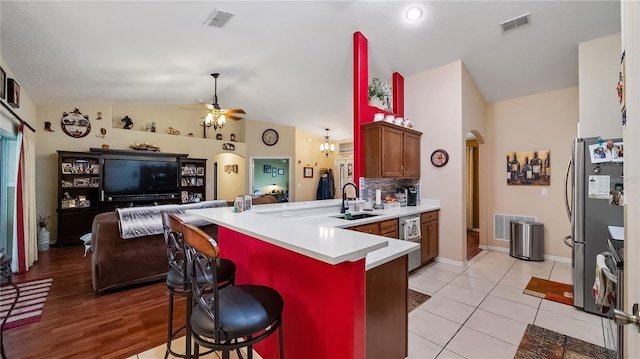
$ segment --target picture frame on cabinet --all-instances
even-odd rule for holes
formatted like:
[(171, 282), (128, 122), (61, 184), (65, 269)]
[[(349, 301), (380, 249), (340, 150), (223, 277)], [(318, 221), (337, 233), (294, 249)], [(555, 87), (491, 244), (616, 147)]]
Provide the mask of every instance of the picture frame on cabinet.
[(191, 177), (190, 180), (190, 185), (192, 186), (196, 186), (196, 179), (195, 177)]
[(313, 178), (313, 167), (304, 167), (304, 173), (303, 171), (304, 178)]
[(86, 173), (90, 173), (90, 165), (88, 161), (86, 160), (75, 160), (73, 163), (72, 173), (82, 174)]
[(198, 176), (204, 176), (205, 172), (205, 168), (203, 167), (197, 167), (196, 174)]
[(89, 187), (90, 183), (90, 178), (86, 177), (82, 177), (80, 178), (74, 178), (73, 181), (73, 186), (76, 187)]
[(188, 186), (188, 183), (186, 178), (182, 178), (181, 181), (181, 186)]
[(201, 178), (197, 178), (196, 183), (197, 186), (203, 186), (203, 179)]
[(188, 192), (186, 191), (181, 191), (181, 202), (183, 203), (187, 203), (188, 201)]
[(61, 164), (61, 168), (62, 174), (72, 174), (72, 167), (73, 167), (71, 163), (64, 162)]
[(90, 181), (90, 187), (94, 187), (95, 188), (99, 187), (100, 181), (99, 177), (92, 177)]

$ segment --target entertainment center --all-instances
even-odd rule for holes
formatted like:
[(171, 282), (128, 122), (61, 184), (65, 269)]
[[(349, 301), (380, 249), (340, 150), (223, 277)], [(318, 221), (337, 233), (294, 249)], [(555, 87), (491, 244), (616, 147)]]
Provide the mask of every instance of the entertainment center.
[(58, 237), (55, 245), (60, 246), (82, 244), (78, 237), (91, 232), (92, 221), (97, 214), (125, 207), (165, 204), (182, 204), (202, 201), (206, 200), (206, 159), (189, 158), (187, 154), (91, 148), (89, 152), (58, 151)]

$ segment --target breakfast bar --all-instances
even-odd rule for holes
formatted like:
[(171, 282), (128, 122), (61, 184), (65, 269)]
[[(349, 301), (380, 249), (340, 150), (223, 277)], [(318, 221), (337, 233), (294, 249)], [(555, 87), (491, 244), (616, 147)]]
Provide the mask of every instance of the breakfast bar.
[[(200, 216), (218, 225), (218, 242), (222, 256), (233, 260), (237, 266), (236, 283), (241, 284), (252, 283), (270, 286), (278, 290), (285, 299), (283, 325), (285, 358), (344, 358), (365, 359), (373, 356), (367, 355), (367, 336), (374, 333), (369, 325), (376, 320), (367, 316), (367, 274), (383, 268), (399, 268), (402, 275), (393, 277), (393, 287), (406, 297), (407, 285), (407, 254), (418, 248), (417, 244), (344, 229), (352, 226), (439, 209), (439, 200), (422, 200), (420, 205), (413, 207), (402, 207), (371, 212), (371, 217), (348, 221), (340, 215), (340, 200), (297, 202), (254, 206), (252, 210), (234, 214), (233, 208), (217, 208), (190, 210), (192, 214)], [(255, 346), (255, 350), (265, 359), (278, 357), (277, 338), (270, 338)], [(406, 332), (403, 340), (391, 341), (396, 348), (406, 356)], [(406, 299), (402, 313), (406, 331)]]

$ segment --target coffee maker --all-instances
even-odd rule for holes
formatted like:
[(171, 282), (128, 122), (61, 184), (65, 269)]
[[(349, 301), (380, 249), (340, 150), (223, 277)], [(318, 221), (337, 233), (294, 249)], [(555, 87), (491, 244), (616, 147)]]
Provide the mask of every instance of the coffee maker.
[(408, 186), (404, 188), (406, 188), (407, 198), (407, 206), (416, 206), (417, 204), (417, 191), (416, 187), (412, 186)]

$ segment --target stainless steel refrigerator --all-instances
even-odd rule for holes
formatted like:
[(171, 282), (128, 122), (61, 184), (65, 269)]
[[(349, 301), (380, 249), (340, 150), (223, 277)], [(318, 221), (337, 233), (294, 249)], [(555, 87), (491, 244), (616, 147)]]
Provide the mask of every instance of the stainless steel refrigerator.
[(596, 308), (592, 292), (595, 276), (595, 259), (598, 254), (607, 251), (608, 226), (623, 226), (623, 145), (621, 139), (579, 138), (573, 141), (573, 151), (566, 174), (567, 182), (571, 179), (571, 185), (565, 184), (566, 191), (565, 198), (567, 211), (572, 227), (572, 235), (565, 238), (565, 243), (572, 248), (573, 286), (574, 306), (581, 308), (588, 312), (603, 315)]

